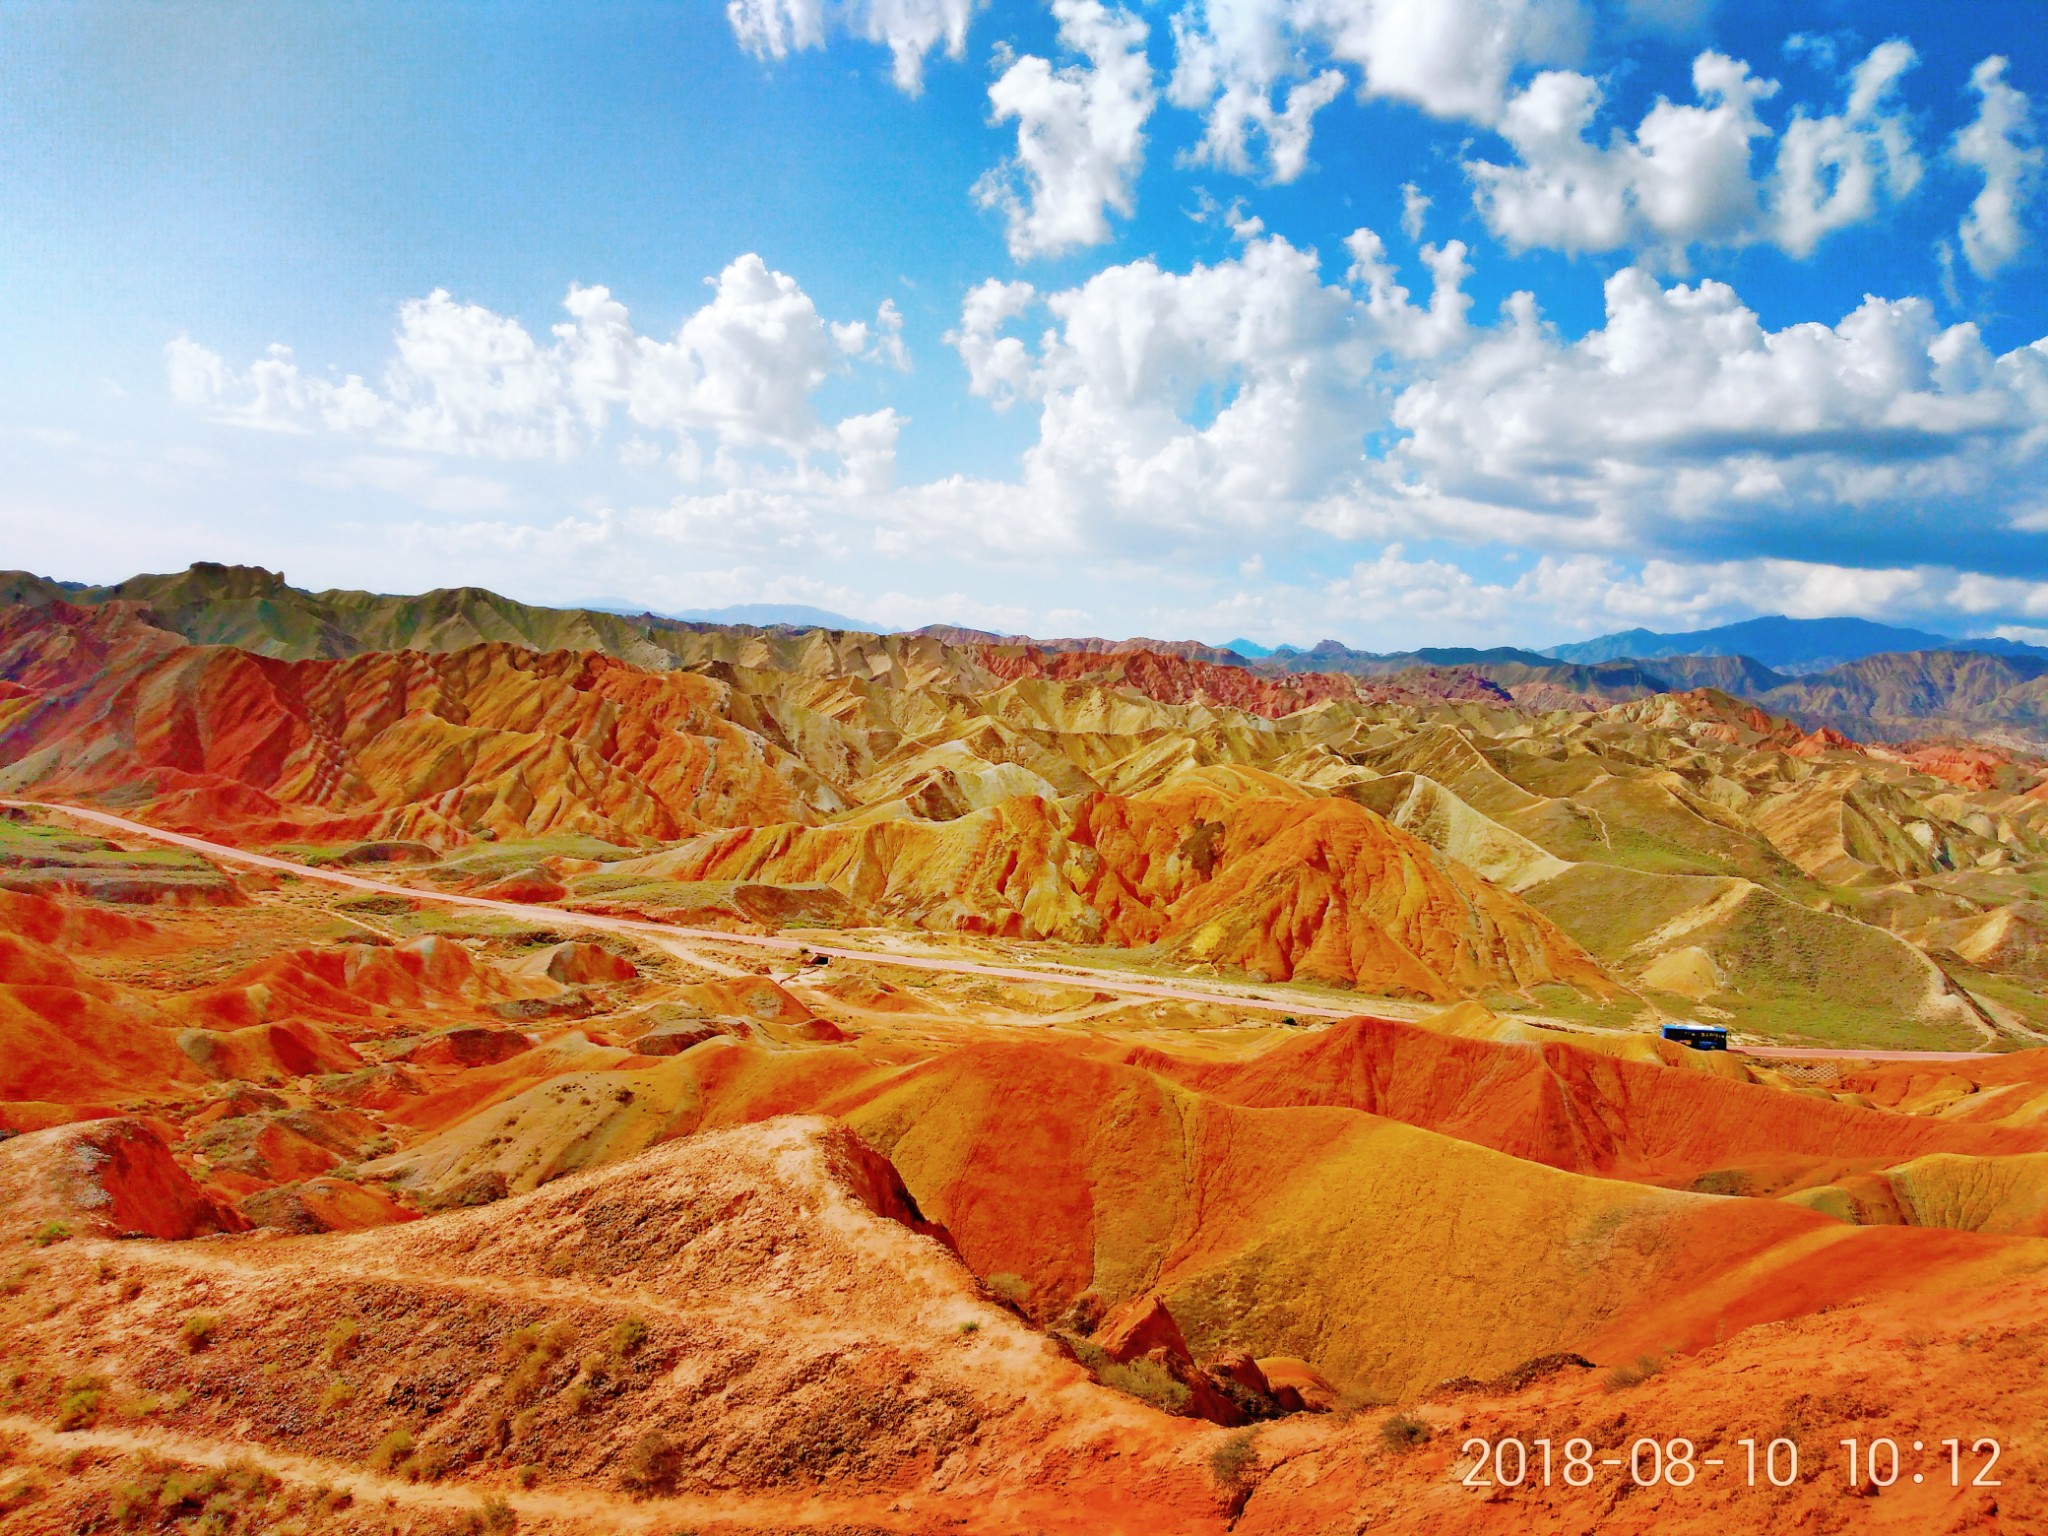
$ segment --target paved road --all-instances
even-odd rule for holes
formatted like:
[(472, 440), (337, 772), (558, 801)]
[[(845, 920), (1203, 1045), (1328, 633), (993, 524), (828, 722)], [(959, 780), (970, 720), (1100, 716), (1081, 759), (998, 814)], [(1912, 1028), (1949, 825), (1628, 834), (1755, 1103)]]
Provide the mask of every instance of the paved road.
[(102, 811), (46, 802), (0, 800), (0, 804), (60, 813), (135, 836), (186, 849), (220, 861), (276, 871), (345, 888), (483, 910), (533, 923), (672, 939), (679, 938), (750, 946), (791, 955), (801, 951), (913, 970), (954, 973), (1041, 984), (1089, 988), (1113, 994), (1221, 1006), (1253, 1011), (1323, 1018), (1355, 1018), (1361, 1011), (1223, 988), (1199, 988), (1131, 980), (1117, 973), (1076, 966), (1050, 967), (1004, 966), (870, 949), (830, 947), (772, 935), (741, 934), (502, 901), (409, 886), (329, 869), (317, 868), (154, 827)]
[[(672, 939), (690, 939), (742, 945), (793, 955), (798, 950), (914, 970), (961, 974), (1047, 985), (1082, 986), (1114, 994), (1319, 1018), (1356, 1018), (1362, 1011), (1225, 988), (1199, 988), (1131, 980), (1117, 973), (1078, 966), (1004, 966), (873, 949), (823, 946), (778, 936), (741, 934), (482, 898), (408, 886), (335, 870), (316, 868), (165, 830), (105, 812), (52, 803), (0, 800), (2, 804), (63, 813), (119, 831), (196, 852), (213, 859), (268, 869), (347, 888), (485, 910), (529, 922)], [(1757, 1046), (1738, 1048), (1736, 1053), (1767, 1060), (1802, 1061), (1838, 1060), (1939, 1063), (1984, 1059), (2001, 1053), (1987, 1052), (1830, 1049)]]

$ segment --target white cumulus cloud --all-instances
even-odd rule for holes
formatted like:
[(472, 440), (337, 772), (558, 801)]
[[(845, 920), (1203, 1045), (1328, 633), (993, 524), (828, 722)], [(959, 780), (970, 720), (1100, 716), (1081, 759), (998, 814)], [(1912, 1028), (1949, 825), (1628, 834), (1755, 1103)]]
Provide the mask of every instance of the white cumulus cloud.
[[(811, 396), (852, 355), (901, 364), (900, 314), (885, 300), (874, 322), (828, 324), (798, 283), (750, 254), (732, 261), (713, 282), (713, 296), (666, 341), (638, 333), (625, 306), (602, 287), (572, 286), (563, 304), (570, 318), (539, 339), (515, 318), (455, 300), (443, 289), (401, 305), (391, 364), (376, 386), (353, 374), (338, 382), (302, 370), (287, 347), (278, 346), (242, 370), (186, 337), (169, 343), (165, 360), (174, 399), (231, 423), (284, 430), (345, 432), (407, 449), (509, 458), (572, 458), (603, 438), (614, 419), (674, 439), (678, 466), (694, 476), (708, 446), (716, 474), (739, 475), (742, 456), (763, 448), (787, 457), (808, 475), (813, 454), (834, 458), (862, 485), (885, 478), (899, 420), (886, 411), (825, 426), (818, 421)], [(629, 442), (626, 457), (645, 456)]]
[(1693, 79), (1700, 106), (1656, 102), (1631, 138), (1617, 134), (1604, 146), (1587, 139), (1604, 97), (1597, 81), (1568, 71), (1544, 71), (1508, 103), (1499, 129), (1519, 158), (1512, 166), (1474, 160), (1466, 168), (1475, 185), (1475, 201), (1489, 228), (1511, 246), (1597, 252), (1643, 242), (1681, 248), (1693, 242), (1736, 243), (1749, 237), (1758, 216), (1759, 195), (1750, 170), (1751, 142), (1770, 133), (1757, 116), (1756, 104), (1776, 93), (1777, 83), (1756, 78), (1742, 62), (1708, 51), (1694, 60)]
[[(971, 390), (1000, 406), (1035, 408), (1038, 428), (1016, 485), (999, 488), (1006, 537), (1041, 520), (1061, 538), (1132, 550), (1170, 529), (1183, 548), (1242, 536), (1387, 540), (1436, 538), (1686, 561), (1731, 549), (1810, 553), (1814, 564), (1856, 570), (1867, 527), (1880, 522), (1906, 563), (2024, 540), (2048, 522), (2041, 467), (2048, 452), (2048, 341), (1996, 355), (1970, 323), (1942, 328), (1926, 300), (1870, 298), (1838, 322), (1769, 329), (1726, 283), (1669, 284), (1633, 267), (1607, 281), (1605, 323), (1574, 340), (1558, 333), (1528, 293), (1513, 296), (1495, 323), (1474, 324), (1466, 291), (1470, 254), (1457, 241), (1421, 249), (1431, 291), (1412, 296), (1375, 231), (1359, 229), (1345, 242), (1350, 265), (1335, 279), (1313, 251), (1255, 232), (1232, 259), (1173, 273), (1148, 260), (1114, 266), (1056, 293), (994, 279), (971, 290), (950, 341), (967, 367)], [(968, 499), (978, 481), (954, 484), (953, 501)]]
[(2006, 80), (2007, 59), (1995, 55), (1982, 60), (1973, 71), (1970, 84), (1980, 99), (1976, 118), (1956, 134), (1950, 150), (1955, 159), (1981, 173), (1985, 183), (1961, 221), (1959, 235), (1965, 259), (1980, 278), (1991, 278), (2018, 258), (2025, 242), (2021, 215), (2040, 189), (2044, 153), (2037, 140), (2029, 98)]
[(1883, 202), (1904, 199), (1917, 184), (1922, 170), (1895, 87), (1916, 59), (1910, 46), (1896, 41), (1878, 45), (1848, 76), (1842, 110), (1817, 116), (1797, 107), (1785, 126), (1769, 176), (1760, 178), (1752, 166), (1753, 143), (1773, 136), (1758, 107), (1778, 94), (1778, 82), (1756, 77), (1746, 63), (1709, 50), (1693, 61), (1694, 106), (1659, 99), (1632, 134), (1613, 130), (1603, 143), (1592, 136), (1605, 96), (1596, 80), (1572, 71), (1544, 71), (1507, 101), (1498, 129), (1517, 157), (1508, 165), (1477, 158), (1467, 163), (1477, 208), (1490, 229), (1513, 248), (1539, 247), (1575, 252), (1641, 247), (1661, 250), (1678, 266), (1691, 244), (1738, 246), (1765, 240), (1802, 259), (1830, 232), (1873, 218)]
[(823, 48), (830, 30), (842, 30), (887, 47), (892, 54), (895, 84), (913, 97), (921, 92), (925, 57), (939, 47), (956, 62), (964, 57), (968, 28), (981, 0), (727, 0), (726, 13), (740, 47), (759, 58), (779, 60), (798, 50)]
[(1807, 257), (1826, 234), (1870, 218), (1878, 207), (1880, 191), (1893, 202), (1905, 198), (1917, 185), (1922, 172), (1905, 112), (1896, 99), (1897, 82), (1918, 60), (1912, 47), (1900, 39), (1879, 44), (1851, 73), (1846, 104), (1841, 112), (1813, 118), (1798, 112), (1783, 133), (1772, 196), (1773, 240), (1794, 257)]
[(1422, 192), (1414, 182), (1406, 182), (1401, 187), (1403, 202), (1401, 225), (1404, 234), (1412, 241), (1419, 241), (1425, 226), (1427, 214), (1433, 200)]
[(1292, 181), (1306, 165), (1315, 113), (1334, 99), (1354, 70), (1360, 95), (1406, 101), (1435, 116), (1491, 123), (1498, 119), (1512, 75), (1527, 65), (1574, 62), (1583, 50), (1591, 19), (1581, 0), (1192, 0), (1174, 19), (1176, 66), (1168, 91), (1175, 105), (1202, 111), (1207, 119), (1197, 159), (1239, 172), (1253, 168), (1253, 135), (1264, 141), (1267, 171), (1275, 181)]
[[(1654, 558), (1633, 563), (1595, 554), (1545, 555), (1512, 580), (1484, 581), (1451, 560), (1412, 557), (1398, 541), (1327, 584), (1321, 592), (1302, 592), (1296, 608), (1322, 607), (1328, 623), (1350, 614), (1395, 615), (1392, 623), (1380, 617), (1383, 632), (1404, 636), (1433, 630), (1533, 645), (1546, 636), (1586, 635), (1631, 626), (1701, 627), (1764, 613), (1810, 618), (1851, 615), (1880, 619), (1912, 619), (1957, 606), (1973, 578), (1943, 567), (1851, 567), (1823, 562), (1773, 558), (1691, 561)], [(2025, 601), (2048, 598), (2048, 585), (2014, 581), (2000, 611), (2025, 612)]]
[(1751, 540), (1801, 526), (1812, 541), (1853, 540), (1860, 517), (1923, 513), (1932, 507), (2012, 527), (2030, 508), (2026, 488), (2048, 442), (2048, 344), (1992, 355), (1972, 324), (1938, 328), (1927, 301), (1870, 299), (1834, 327), (1808, 323), (1770, 332), (1725, 283), (1665, 286), (1632, 268), (1608, 279), (1606, 325), (1570, 342), (1544, 324), (1528, 294), (1511, 300), (1503, 323), (1405, 390), (1391, 415), (1402, 436), (1383, 461), (1392, 496), (1358, 499), (1331, 526), (1349, 532), (1417, 527), (1469, 537), (1621, 548), (1681, 547), (1746, 529)]
[[(986, 282), (967, 294), (960, 325), (948, 338), (968, 368), (972, 390), (1001, 404), (1029, 400), (1039, 409), (1039, 437), (1024, 456), (1023, 479), (1041, 516), (1092, 526), (1112, 542), (1126, 529), (1245, 527), (1293, 517), (1358, 474), (1364, 435), (1383, 423), (1393, 387), (1392, 361), (1441, 354), (1464, 338), (1468, 301), (1459, 286), (1468, 270), (1462, 244), (1423, 250), (1435, 284), (1427, 305), (1414, 303), (1370, 229), (1349, 237), (1352, 264), (1342, 282), (1324, 282), (1317, 253), (1247, 228), (1244, 249), (1232, 259), (1174, 274), (1147, 260), (1109, 267), (1078, 287), (1042, 296), (1025, 283)], [(1051, 320), (1034, 342), (1008, 332), (1040, 305)]]
[(1347, 82), (1341, 70), (1329, 69), (1287, 85), (1275, 102), (1276, 88), (1222, 75), (1212, 55), (1185, 49), (1169, 88), (1175, 105), (1207, 106), (1204, 137), (1187, 156), (1188, 164), (1209, 164), (1242, 175), (1252, 175), (1258, 166), (1251, 147), (1254, 133), (1265, 143), (1264, 160), (1273, 183), (1296, 181), (1307, 167), (1315, 114), (1337, 98)]
[(1085, 60), (1057, 66), (1033, 54), (1014, 58), (989, 89), (993, 120), (1017, 123), (1017, 153), (982, 177), (973, 189), (977, 203), (1004, 213), (1008, 246), (1016, 259), (1055, 254), (1110, 238), (1109, 212), (1130, 215), (1146, 140), (1143, 129), (1155, 103), (1145, 23), (1127, 10), (1108, 8), (1097, 0), (1052, 0), (1061, 47)]

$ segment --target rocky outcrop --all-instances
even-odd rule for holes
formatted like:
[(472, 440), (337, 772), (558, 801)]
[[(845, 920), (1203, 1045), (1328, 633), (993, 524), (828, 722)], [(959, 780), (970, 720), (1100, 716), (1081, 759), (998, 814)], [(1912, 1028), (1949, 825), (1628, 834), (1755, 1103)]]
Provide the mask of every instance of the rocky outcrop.
[(629, 981), (639, 976), (639, 970), (630, 960), (599, 944), (583, 941), (568, 941), (548, 947), (522, 959), (514, 969), (521, 973), (545, 977), (563, 985), (597, 985)]
[(246, 1229), (247, 1220), (208, 1196), (178, 1163), (159, 1128), (144, 1120), (114, 1117), (20, 1135), (0, 1145), (0, 1218), (40, 1242), (77, 1235), (182, 1239)]
[(1192, 1359), (1187, 1343), (1165, 1303), (1153, 1292), (1129, 1298), (1105, 1316), (1093, 1336), (1093, 1341), (1113, 1361), (1123, 1364), (1160, 1348), (1183, 1359)]

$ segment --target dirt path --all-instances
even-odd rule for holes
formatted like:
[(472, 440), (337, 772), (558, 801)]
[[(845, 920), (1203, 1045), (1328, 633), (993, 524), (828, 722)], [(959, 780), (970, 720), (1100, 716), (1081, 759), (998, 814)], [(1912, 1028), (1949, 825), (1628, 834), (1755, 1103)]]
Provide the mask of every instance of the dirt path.
[[(743, 1302), (723, 1302), (701, 1293), (685, 1299), (612, 1283), (594, 1287), (586, 1281), (453, 1272), (425, 1263), (403, 1268), (363, 1261), (359, 1254), (349, 1254), (345, 1270), (349, 1281), (428, 1289), (505, 1304), (579, 1308), (629, 1317), (666, 1315), (737, 1333), (753, 1330), (800, 1332), (807, 1341), (852, 1350), (876, 1347), (878, 1341), (910, 1351), (929, 1341), (929, 1332), (909, 1316), (861, 1320), (857, 1326), (836, 1324), (771, 1293), (751, 1292)], [(188, 1245), (123, 1245), (122, 1258), (189, 1276), (276, 1283), (302, 1278), (309, 1291), (332, 1281), (331, 1257), (317, 1253), (309, 1259), (296, 1251), (257, 1250), (258, 1259), (234, 1251)]]
[[(770, 935), (739, 934), (581, 912), (566, 908), (523, 904), (413, 887), (301, 864), (153, 827), (105, 812), (48, 802), (0, 800), (0, 804), (66, 815), (131, 835), (192, 851), (214, 860), (269, 870), (350, 889), (486, 911), (525, 922), (651, 937), (658, 941), (692, 940), (744, 945), (790, 955), (801, 951), (905, 969), (960, 974), (1039, 984), (1088, 987), (1117, 994), (1323, 1018), (1357, 1017), (1361, 1011), (1222, 987), (1203, 989), (1129, 980), (1116, 973), (1077, 966), (1045, 967), (1004, 966), (907, 954), (891, 950), (826, 946)], [(677, 957), (718, 970), (694, 953), (680, 952)]]
[[(1162, 1527), (1160, 1511), (1136, 1488), (1122, 1490), (1110, 1507), (1078, 1503), (1056, 1489), (1008, 1488), (999, 1497), (895, 1487), (842, 1496), (830, 1491), (751, 1492), (730, 1487), (693, 1495), (644, 1498), (581, 1480), (528, 1489), (503, 1476), (419, 1484), (347, 1460), (279, 1448), (256, 1438), (250, 1420), (211, 1434), (112, 1421), (66, 1432), (21, 1413), (0, 1413), (0, 1445), (13, 1440), (13, 1468), (64, 1468), (84, 1449), (203, 1467), (253, 1466), (300, 1490), (347, 1494), (360, 1511), (461, 1519), (479, 1514), (486, 1499), (501, 1501), (517, 1516), (520, 1529), (556, 1533), (737, 1533), (954, 1532), (1001, 1536), (1154, 1536), (1163, 1528), (1220, 1535), (1221, 1524), (1191, 1516)], [(427, 1260), (395, 1268), (351, 1252), (342, 1265), (350, 1279), (508, 1303), (666, 1317), (731, 1338), (801, 1334), (809, 1348), (830, 1355), (882, 1349), (910, 1359), (933, 1338), (917, 1311), (866, 1317), (858, 1324), (834, 1325), (803, 1299), (765, 1290), (739, 1300), (693, 1292), (680, 1297), (584, 1280), (454, 1272)], [(316, 1291), (335, 1274), (333, 1255), (289, 1239), (250, 1247), (222, 1244), (118, 1244), (86, 1239), (78, 1247), (119, 1253), (125, 1263), (168, 1274)], [(978, 1336), (956, 1346), (968, 1353), (955, 1371), (1001, 1375), (1013, 1369), (1018, 1347), (1049, 1355), (1026, 1327), (991, 1307)], [(1094, 1454), (1120, 1421), (1113, 1407), (1110, 1418), (1085, 1437), (1073, 1433), (1090, 1415), (1066, 1412), (1055, 1436), (1065, 1454)], [(1145, 1408), (1114, 1398), (1135, 1434), (1116, 1441), (1110, 1457), (1160, 1450)], [(1029, 1397), (1043, 1407), (1049, 1400), (1046, 1380), (1033, 1374), (998, 1416)], [(1110, 1395), (1083, 1379), (1052, 1383), (1051, 1394)]]
[[(18, 1415), (0, 1413), (0, 1434), (29, 1444), (39, 1456), (61, 1464), (83, 1449), (151, 1456), (186, 1465), (218, 1468), (233, 1464), (253, 1466), (297, 1487), (345, 1492), (360, 1505), (380, 1505), (445, 1514), (475, 1513), (487, 1497), (504, 1501), (522, 1520), (596, 1532), (672, 1532), (697, 1526), (782, 1532), (811, 1528), (924, 1531), (942, 1528), (973, 1529), (973, 1510), (949, 1502), (904, 1495), (888, 1499), (777, 1498), (735, 1494), (690, 1498), (623, 1499), (584, 1489), (573, 1492), (526, 1491), (510, 1483), (420, 1484), (368, 1471), (359, 1464), (282, 1452), (254, 1442), (189, 1435), (155, 1428), (86, 1428), (59, 1432), (47, 1424)], [(1040, 1525), (1058, 1517), (1053, 1509), (1039, 1509), (1030, 1516)], [(1074, 1529), (1070, 1521), (1048, 1529)], [(983, 1529), (1012, 1529), (1007, 1522)]]
[[(1219, 986), (1199, 988), (1130, 980), (1116, 973), (1079, 966), (1004, 966), (910, 954), (896, 950), (825, 946), (769, 935), (735, 934), (429, 890), (304, 865), (157, 828), (105, 812), (46, 802), (0, 800), (0, 804), (68, 815), (121, 832), (192, 851), (212, 859), (275, 871), (347, 888), (488, 911), (532, 923), (570, 926), (651, 939), (676, 957), (715, 972), (743, 974), (688, 947), (686, 940), (744, 945), (784, 954), (806, 951), (870, 964), (1046, 985), (1085, 986), (1114, 994), (1329, 1019), (1357, 1017), (1364, 1011)], [(1763, 1059), (1951, 1062), (1989, 1058), (1998, 1052), (1875, 1050), (1759, 1046), (1744, 1048), (1740, 1053)]]

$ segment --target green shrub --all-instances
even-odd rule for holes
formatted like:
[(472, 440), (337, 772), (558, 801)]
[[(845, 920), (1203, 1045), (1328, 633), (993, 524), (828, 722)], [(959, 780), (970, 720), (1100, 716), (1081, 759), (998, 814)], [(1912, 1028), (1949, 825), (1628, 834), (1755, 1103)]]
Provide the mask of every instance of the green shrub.
[(673, 1488), (680, 1470), (680, 1451), (659, 1431), (650, 1431), (640, 1437), (626, 1453), (622, 1461), (621, 1479), (627, 1488), (639, 1494), (648, 1495), (665, 1492)]
[(514, 1404), (525, 1402), (537, 1395), (557, 1362), (573, 1342), (574, 1331), (566, 1321), (558, 1321), (545, 1325), (537, 1323), (525, 1325), (507, 1336), (501, 1348), (501, 1355), (508, 1369), (502, 1386), (506, 1396)]
[(1005, 1272), (989, 1275), (984, 1282), (986, 1289), (999, 1300), (1021, 1311), (1027, 1311), (1030, 1294), (1030, 1286), (1020, 1275)]
[(437, 1480), (447, 1471), (453, 1460), (453, 1454), (443, 1442), (431, 1441), (417, 1447), (398, 1467), (398, 1473), (411, 1482), (432, 1482)]
[(88, 1427), (96, 1420), (105, 1387), (105, 1383), (96, 1377), (79, 1376), (67, 1383), (56, 1410), (56, 1428), (62, 1432)]
[(1258, 1461), (1255, 1430), (1243, 1429), (1227, 1437), (1210, 1453), (1208, 1464), (1212, 1474), (1224, 1489), (1233, 1493), (1244, 1492), (1253, 1480)]
[(278, 1491), (281, 1485), (278, 1477), (250, 1461), (240, 1460), (227, 1464), (222, 1473), (228, 1491), (243, 1500), (266, 1499)]
[(167, 1394), (158, 1392), (145, 1392), (123, 1404), (121, 1410), (126, 1417), (139, 1420), (149, 1418), (166, 1411), (182, 1409), (191, 1399), (191, 1387), (182, 1386)]
[(387, 1433), (366, 1456), (367, 1465), (374, 1471), (389, 1474), (412, 1454), (414, 1447), (413, 1437), (407, 1430), (400, 1428)]
[(645, 1343), (650, 1333), (645, 1322), (635, 1316), (620, 1321), (613, 1329), (611, 1337), (611, 1351), (615, 1358), (622, 1360), (631, 1358)]
[(1191, 1396), (1189, 1388), (1173, 1377), (1164, 1366), (1153, 1360), (1141, 1358), (1125, 1364), (1110, 1363), (1100, 1370), (1099, 1377), (1103, 1384), (1137, 1398), (1169, 1414), (1179, 1415), (1185, 1411)]
[(409, 1431), (401, 1427), (388, 1433), (372, 1450), (366, 1459), (371, 1470), (400, 1477), (411, 1482), (430, 1482), (439, 1478), (447, 1469), (453, 1458), (447, 1447), (439, 1442), (417, 1443)]
[(130, 1482), (117, 1486), (110, 1499), (109, 1515), (116, 1525), (124, 1529), (133, 1529), (148, 1520), (152, 1523), (156, 1502), (156, 1492), (147, 1482)]
[(42, 1496), (43, 1488), (30, 1476), (22, 1473), (17, 1480), (0, 1487), (0, 1514), (12, 1513)]
[(1072, 1351), (1077, 1361), (1100, 1382), (1103, 1372), (1114, 1364), (1107, 1352), (1090, 1339), (1068, 1334), (1057, 1334), (1058, 1338)]
[(1664, 1363), (1661, 1357), (1645, 1353), (1632, 1364), (1616, 1366), (1605, 1375), (1604, 1384), (1610, 1392), (1624, 1390), (1651, 1378), (1662, 1371)]
[(200, 1352), (209, 1346), (220, 1322), (216, 1313), (196, 1312), (187, 1316), (180, 1325), (179, 1336), (189, 1351)]
[(202, 1506), (215, 1496), (223, 1484), (220, 1474), (205, 1469), (180, 1469), (167, 1473), (158, 1488), (157, 1503), (161, 1513), (172, 1515), (185, 1508)]
[(321, 1350), (321, 1363), (330, 1369), (337, 1365), (351, 1353), (362, 1333), (360, 1324), (355, 1319), (342, 1319), (337, 1321), (326, 1331)]
[(309, 1491), (309, 1501), (316, 1511), (338, 1511), (350, 1507), (353, 1503), (353, 1495), (346, 1490), (323, 1484), (316, 1484)]
[(1389, 1450), (1400, 1453), (1419, 1448), (1432, 1438), (1433, 1432), (1426, 1422), (1415, 1416), (1404, 1413), (1397, 1413), (1386, 1420), (1380, 1427), (1381, 1439)]
[(44, 1247), (69, 1240), (73, 1235), (71, 1227), (62, 1221), (52, 1220), (45, 1223), (28, 1236), (27, 1241), (33, 1246)]

